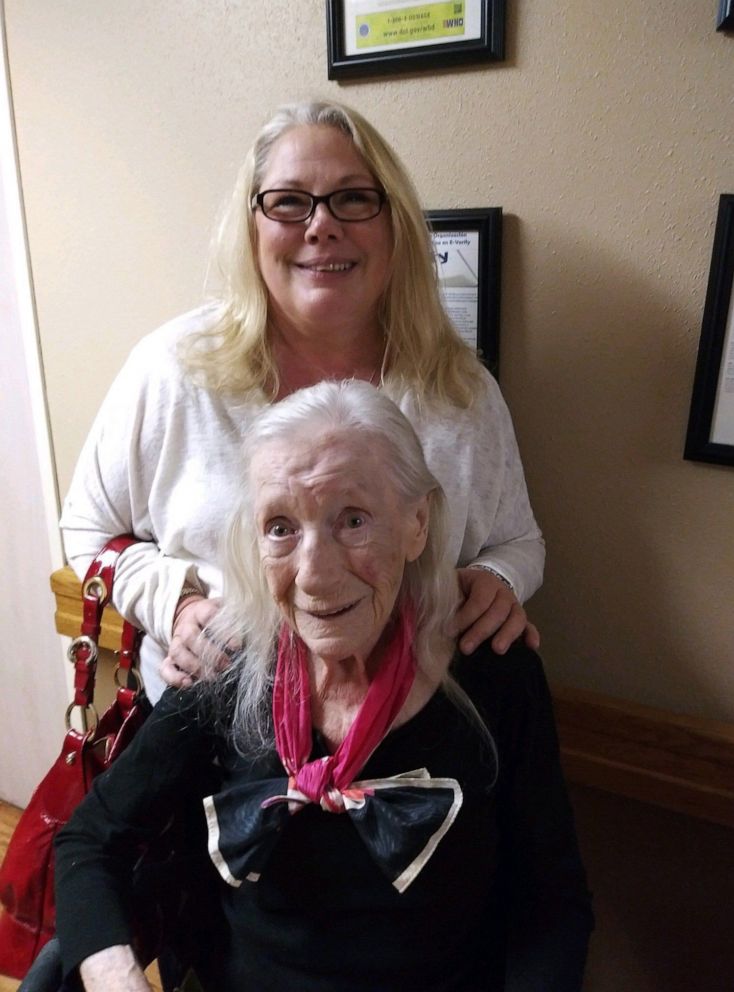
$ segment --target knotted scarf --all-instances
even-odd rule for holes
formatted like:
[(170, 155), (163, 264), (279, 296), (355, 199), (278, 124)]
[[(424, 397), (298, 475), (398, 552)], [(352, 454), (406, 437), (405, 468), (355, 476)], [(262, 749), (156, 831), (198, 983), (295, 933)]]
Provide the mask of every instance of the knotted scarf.
[(413, 607), (404, 605), (391, 632), (378, 669), (348, 733), (333, 754), (309, 761), (313, 745), (307, 648), (296, 634), (285, 627), (280, 632), (273, 696), (273, 712), (276, 748), (288, 777), (238, 784), (204, 801), (209, 828), (209, 852), (220, 874), (229, 884), (239, 886), (243, 879), (257, 881), (289, 816), (309, 803), (317, 804), (327, 813), (348, 813), (371, 856), (398, 891), (403, 892), (422, 869), (453, 822), (462, 804), (461, 786), (453, 779), (432, 779), (426, 769), (404, 773), (392, 778), (355, 781), (356, 776), (391, 728), (409, 693), (417, 670), (414, 651), (415, 623)]

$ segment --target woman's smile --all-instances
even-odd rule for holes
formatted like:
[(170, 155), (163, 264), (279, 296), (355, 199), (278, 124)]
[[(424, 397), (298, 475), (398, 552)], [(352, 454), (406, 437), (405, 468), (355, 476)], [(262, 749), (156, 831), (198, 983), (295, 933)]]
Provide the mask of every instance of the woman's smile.
[(294, 609), (298, 613), (303, 613), (317, 620), (330, 620), (340, 618), (353, 610), (359, 604), (360, 600), (357, 600), (344, 606), (321, 609), (312, 609), (301, 607), (296, 605)]
[(298, 268), (313, 273), (337, 273), (350, 272), (356, 267), (357, 263), (353, 261), (346, 261), (313, 260), (294, 263)]

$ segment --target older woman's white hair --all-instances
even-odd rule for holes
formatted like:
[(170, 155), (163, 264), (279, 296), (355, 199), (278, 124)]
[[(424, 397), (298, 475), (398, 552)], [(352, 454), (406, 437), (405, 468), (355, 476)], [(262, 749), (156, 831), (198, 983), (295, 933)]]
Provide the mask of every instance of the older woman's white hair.
[[(243, 441), (244, 465), (241, 501), (230, 523), (223, 548), (224, 580), (223, 608), (207, 632), (203, 690), (228, 706), (215, 706), (217, 713), (228, 712), (227, 720), (237, 746), (251, 750), (254, 745), (271, 743), (269, 695), (275, 663), (275, 642), (283, 618), (270, 593), (261, 567), (254, 515), (254, 500), (249, 469), (254, 454), (263, 443), (306, 435), (315, 440), (327, 435), (343, 437), (353, 432), (369, 436), (384, 454), (385, 477), (407, 506), (429, 497), (429, 525), (426, 546), (417, 560), (406, 564), (400, 596), (410, 598), (416, 610), (416, 655), (419, 666), (430, 676), (440, 654), (445, 654), (449, 623), (459, 601), (456, 574), (446, 548), (446, 506), (442, 489), (427, 467), (420, 441), (408, 420), (385, 394), (364, 381), (350, 380), (342, 382), (323, 382), (293, 394), (278, 403), (265, 408), (252, 423)], [(222, 645), (228, 645), (234, 661), (222, 672), (215, 673)], [(235, 712), (229, 708), (234, 697)]]

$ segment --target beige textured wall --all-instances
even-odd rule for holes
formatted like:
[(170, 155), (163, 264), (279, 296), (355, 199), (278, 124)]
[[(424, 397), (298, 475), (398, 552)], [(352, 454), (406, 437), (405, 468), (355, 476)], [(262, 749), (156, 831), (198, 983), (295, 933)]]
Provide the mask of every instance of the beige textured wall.
[(509, 3), (507, 61), (497, 66), (338, 85), (326, 80), (324, 4), (319, 0), (125, 0), (5, 0), (8, 44), (39, 319), (61, 490), (65, 489), (94, 409), (132, 343), (162, 320), (200, 301), (211, 220), (265, 111), (284, 100), (315, 94), (339, 96), (374, 119), (412, 168), (427, 207), (502, 206), (506, 212), (501, 381), (515, 418), (534, 504), (550, 547), (546, 583), (531, 605), (552, 675), (572, 683), (670, 708), (734, 720), (734, 470), (684, 462), (681, 457), (719, 192), (734, 191), (731, 131), (734, 84), (734, 39), (714, 32), (715, 1)]

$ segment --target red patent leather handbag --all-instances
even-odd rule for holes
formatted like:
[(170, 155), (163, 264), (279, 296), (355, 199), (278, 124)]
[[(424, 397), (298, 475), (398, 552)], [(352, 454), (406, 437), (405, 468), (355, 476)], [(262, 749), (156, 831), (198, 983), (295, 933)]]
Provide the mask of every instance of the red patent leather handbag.
[[(83, 617), (80, 636), (71, 643), (68, 655), (75, 669), (74, 697), (66, 712), (66, 732), (60, 754), (36, 790), (16, 826), (0, 871), (0, 974), (22, 979), (39, 951), (55, 933), (55, 916), (53, 870), (53, 839), (88, 790), (93, 778), (105, 769), (129, 743), (149, 710), (136, 664), (142, 631), (124, 621), (115, 679), (118, 687), (115, 700), (98, 720), (94, 704), (94, 690), (102, 614), (111, 599), (115, 568), (121, 553), (137, 540), (131, 536), (120, 536), (109, 541), (92, 562), (82, 585)], [(79, 711), (84, 730), (72, 728), (71, 718), (74, 711)]]

